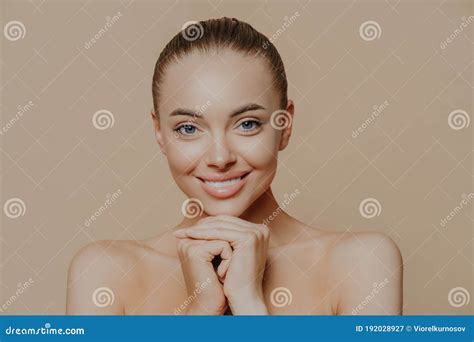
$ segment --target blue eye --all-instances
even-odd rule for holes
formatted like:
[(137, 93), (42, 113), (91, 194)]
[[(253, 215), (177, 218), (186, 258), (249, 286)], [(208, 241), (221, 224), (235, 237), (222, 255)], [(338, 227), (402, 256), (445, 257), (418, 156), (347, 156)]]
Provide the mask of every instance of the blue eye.
[(253, 120), (245, 120), (238, 126), (241, 127), (242, 127), (244, 131), (252, 131), (261, 126), (261, 124), (259, 121)]
[(176, 128), (174, 131), (177, 132), (182, 135), (191, 135), (195, 134), (197, 129), (195, 126), (189, 124), (185, 124)]

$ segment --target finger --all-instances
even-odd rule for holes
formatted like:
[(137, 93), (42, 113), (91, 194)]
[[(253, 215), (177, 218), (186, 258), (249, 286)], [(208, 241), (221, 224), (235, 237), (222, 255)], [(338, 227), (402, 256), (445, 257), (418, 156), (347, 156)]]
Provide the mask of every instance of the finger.
[[(251, 232), (257, 231), (265, 235), (269, 234), (269, 227), (263, 224), (257, 224), (243, 220), (242, 219), (230, 216), (220, 215), (225, 218), (223, 219), (216, 219), (215, 221), (211, 221), (211, 222), (215, 222), (221, 224), (225, 224), (225, 228), (226, 227), (243, 231), (253, 231)], [(233, 220), (231, 221), (227, 220), (227, 218), (229, 218)], [(244, 225), (240, 223), (245, 223), (245, 225)]]
[(246, 234), (256, 234), (260, 238), (268, 238), (270, 232), (267, 226), (261, 225), (255, 225), (255, 224), (251, 227), (243, 227), (229, 222), (219, 221), (215, 221), (204, 224), (198, 224), (194, 226), (187, 228), (179, 229), (173, 232), (176, 237), (181, 239), (190, 237), (186, 232), (193, 230), (215, 230), (218, 232), (225, 230), (237, 231)]
[(222, 240), (227, 241), (230, 243), (236, 242), (247, 239), (249, 236), (248, 232), (241, 231), (232, 229), (228, 229), (221, 227), (214, 228), (202, 228), (198, 229), (194, 228), (189, 228), (177, 231), (175, 231), (175, 236), (183, 238), (190, 238), (200, 240)]
[(227, 223), (230, 225), (229, 228), (233, 228), (241, 230), (252, 230), (250, 231), (256, 230), (260, 231), (265, 234), (268, 230), (268, 227), (262, 223), (263, 224), (258, 224), (241, 219), (237, 217), (226, 215), (219, 215), (217, 216), (210, 216), (202, 219), (198, 221), (198, 225), (202, 223), (206, 223), (214, 225), (214, 224)]
[(232, 254), (232, 249), (227, 241), (217, 240), (205, 241), (207, 240), (201, 240), (202, 244), (199, 246), (199, 250), (207, 254), (210, 260), (216, 256), (221, 256), (221, 258), (226, 260), (231, 258)]
[(183, 239), (179, 239), (177, 244), (178, 254), (181, 261), (182, 262), (183, 262), (193, 255), (196, 256), (197, 247), (200, 245), (206, 242), (207, 241), (184, 238)]
[(217, 271), (218, 275), (221, 280), (225, 279), (226, 274), (230, 264), (230, 259), (226, 259), (225, 261), (224, 258), (218, 267)]
[(228, 242), (219, 240), (213, 240), (215, 241), (219, 241), (223, 243), (224, 243), (221, 254), (220, 255), (222, 260), (218, 267), (217, 272), (220, 278), (224, 279), (229, 266), (232, 255), (232, 248)]
[(249, 230), (248, 228), (242, 227), (226, 221), (215, 221), (213, 222), (204, 223), (200, 224), (197, 224), (191, 227), (187, 228), (183, 228), (175, 230), (173, 233), (177, 238), (186, 238), (186, 234), (184, 232), (191, 229), (202, 230), (215, 229), (222, 228), (230, 230), (234, 230), (244, 232), (248, 232)]
[(222, 260), (217, 269), (217, 273), (220, 279), (224, 279), (229, 266), (232, 255), (232, 249), (230, 245), (227, 241), (218, 240), (214, 240), (210, 241), (202, 240), (203, 243), (200, 245), (200, 249), (202, 252), (207, 254), (207, 260), (212, 261), (216, 256), (220, 256)]
[(232, 256), (232, 252), (233, 252), (231, 245), (226, 241), (216, 240), (214, 241), (220, 241), (218, 242), (222, 243), (222, 250), (220, 255), (223, 260), (230, 260)]
[(174, 232), (181, 232), (182, 229), (205, 229), (217, 227), (223, 227), (231, 229), (234, 229), (242, 231), (262, 231), (268, 230), (268, 227), (262, 224), (255, 224), (251, 223), (250, 225), (243, 226), (234, 222), (229, 221), (227, 220), (215, 219), (211, 221), (203, 221), (187, 228), (183, 228), (175, 230)]
[(187, 238), (183, 238), (183, 239), (178, 240), (178, 245), (177, 243), (178, 250), (184, 251), (190, 247), (198, 245), (203, 243), (206, 241), (198, 241), (194, 239)]

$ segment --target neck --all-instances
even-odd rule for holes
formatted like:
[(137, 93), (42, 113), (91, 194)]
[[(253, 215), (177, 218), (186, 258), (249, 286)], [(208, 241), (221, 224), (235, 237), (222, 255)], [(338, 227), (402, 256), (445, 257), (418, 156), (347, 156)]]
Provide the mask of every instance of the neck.
[(241, 219), (258, 224), (264, 224), (274, 229), (290, 217), (280, 208), (280, 204), (277, 202), (271, 189), (272, 188), (268, 188), (257, 200), (253, 202), (251, 206), (240, 215)]

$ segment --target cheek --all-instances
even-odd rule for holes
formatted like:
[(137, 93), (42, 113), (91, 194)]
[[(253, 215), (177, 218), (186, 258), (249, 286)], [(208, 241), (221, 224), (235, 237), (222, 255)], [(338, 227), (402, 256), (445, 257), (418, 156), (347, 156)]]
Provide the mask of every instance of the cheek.
[[(260, 135), (252, 139), (240, 137), (236, 137), (234, 141), (230, 142), (235, 153), (254, 169), (263, 171), (268, 173), (273, 172), (277, 165), (277, 160), (279, 141), (279, 132), (270, 131)], [(166, 143), (166, 153), (170, 169), (174, 176), (185, 174), (193, 170), (201, 161), (209, 147), (209, 140), (203, 137), (192, 141), (184, 141), (171, 137)]]
[(186, 173), (190, 171), (197, 166), (200, 160), (205, 153), (207, 145), (204, 141), (185, 142), (173, 137), (170, 139), (175, 139), (175, 141), (170, 140), (166, 148), (166, 153), (168, 161), (171, 171), (173, 175), (177, 175)]
[(256, 170), (259, 170), (271, 172), (277, 166), (278, 144), (278, 137), (274, 134), (261, 134), (258, 138), (245, 140), (239, 142), (238, 147), (239, 153), (245, 161), (247, 163)]

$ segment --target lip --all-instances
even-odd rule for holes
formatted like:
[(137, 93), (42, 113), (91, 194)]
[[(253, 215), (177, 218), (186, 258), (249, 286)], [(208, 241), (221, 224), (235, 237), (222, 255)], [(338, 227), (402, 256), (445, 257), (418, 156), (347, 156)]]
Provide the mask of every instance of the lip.
[(203, 181), (214, 181), (216, 182), (229, 180), (237, 178), (242, 177), (250, 173), (252, 171), (235, 171), (231, 172), (227, 172), (224, 174), (210, 174), (197, 177), (199, 179)]
[[(240, 171), (238, 172), (227, 173), (224, 175), (208, 175), (204, 177), (195, 177), (200, 180), (203, 190), (210, 195), (216, 198), (223, 199), (229, 198), (233, 196), (238, 193), (247, 182), (247, 177), (252, 171)], [(231, 180), (237, 178), (241, 178), (238, 182), (229, 185), (216, 187), (205, 182), (207, 181), (216, 182), (221, 182)]]

